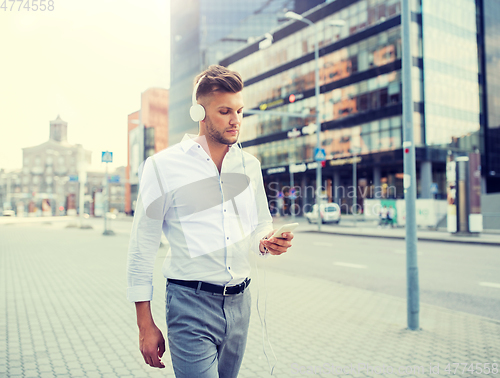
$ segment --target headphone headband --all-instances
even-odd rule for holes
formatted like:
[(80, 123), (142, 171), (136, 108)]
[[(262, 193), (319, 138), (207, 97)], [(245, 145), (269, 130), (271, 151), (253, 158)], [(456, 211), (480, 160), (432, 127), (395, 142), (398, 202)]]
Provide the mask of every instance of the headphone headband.
[(197, 91), (201, 82), (206, 75), (203, 75), (197, 82), (194, 88), (192, 95), (192, 105), (196, 105), (197, 104), (196, 99)]
[(202, 105), (197, 103), (196, 99), (197, 91), (201, 82), (205, 76), (204, 74), (198, 81), (195, 86), (193, 90), (192, 97), (192, 105), (190, 109), (190, 115), (193, 121), (197, 122), (202, 121), (205, 117), (205, 110), (203, 106)]

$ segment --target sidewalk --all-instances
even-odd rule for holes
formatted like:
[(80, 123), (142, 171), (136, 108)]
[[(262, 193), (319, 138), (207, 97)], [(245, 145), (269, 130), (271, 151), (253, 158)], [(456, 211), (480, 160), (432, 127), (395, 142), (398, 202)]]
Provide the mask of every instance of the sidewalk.
[(0, 226), (4, 225), (23, 224), (34, 223), (57, 222), (61, 222), (65, 221), (69, 222), (73, 220), (78, 220), (78, 217), (60, 216), (45, 216), (41, 217), (0, 217)]
[[(263, 352), (262, 329), (255, 303), (259, 297), (261, 315), (267, 303), (266, 322), (270, 341), (278, 360), (273, 377), (311, 376), (380, 377), (404, 377), (435, 377), (442, 375), (469, 377), (487, 366), (492, 371), (494, 363), (500, 364), (500, 322), (490, 319), (424, 304), (420, 306), (420, 331), (408, 331), (406, 321), (406, 301), (400, 298), (347, 286), (319, 278), (286, 274), (266, 267), (266, 259), (257, 259), (257, 271), (252, 260), (252, 283), (250, 287), (253, 303), (248, 343), (239, 378), (269, 377), (269, 367)], [(100, 230), (63, 229), (59, 224), (0, 227), (0, 293), (5, 299), (0, 304), (0, 377), (174, 377), (167, 349), (163, 358), (166, 368), (161, 370), (148, 367), (140, 356), (134, 306), (125, 299), (125, 263), (129, 236), (123, 232), (111, 237), (103, 237)], [(155, 264), (153, 314), (158, 326), (166, 334), (164, 299), (165, 280), (160, 271), (167, 248), (160, 248)], [(456, 365), (450, 365), (451, 373), (446, 373), (447, 364), (467, 363), (465, 373), (460, 375), (464, 364), (454, 373)], [(265, 350), (273, 363), (271, 349)], [(342, 372), (336, 366), (350, 366)], [(439, 363), (439, 374), (430, 374), (431, 367), (437, 373)], [(415, 366), (421, 366), (420, 371), (415, 372)]]
[[(451, 365), (451, 374), (444, 371), (449, 364), (466, 363), (468, 369), (473, 362), (476, 373), (476, 363), (500, 363), (500, 322), (425, 304), (420, 305), (420, 331), (407, 331), (406, 312), (406, 300), (317, 279), (293, 277), (270, 270), (267, 274), (268, 301), (267, 318), (269, 337), (279, 361), (275, 369), (275, 377), (287, 377), (303, 375), (326, 377), (335, 375), (348, 377), (383, 376), (375, 371), (384, 372), (383, 377), (432, 377), (431, 366), (437, 372), (438, 363), (440, 375), (454, 375), (455, 365)], [(258, 317), (254, 311), (250, 329), (250, 337), (240, 377), (266, 377), (269, 371), (262, 349), (261, 328)], [(466, 371), (458, 376), (467, 377), (477, 375)], [(252, 296), (256, 297), (257, 283), (252, 288)], [(350, 367), (341, 371), (335, 367)], [(457, 372), (462, 372), (463, 364)]]

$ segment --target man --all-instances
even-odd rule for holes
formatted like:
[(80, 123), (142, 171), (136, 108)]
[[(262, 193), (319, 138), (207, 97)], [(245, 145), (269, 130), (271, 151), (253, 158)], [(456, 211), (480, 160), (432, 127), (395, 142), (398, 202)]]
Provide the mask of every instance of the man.
[(242, 96), (243, 83), (240, 75), (221, 66), (211, 66), (197, 77), (193, 97), (194, 119), (199, 120), (199, 134), (193, 137), (185, 136), (182, 142), (147, 159), (142, 170), (139, 196), (130, 241), (127, 272), (128, 276), (128, 299), (136, 304), (140, 349), (146, 363), (153, 367), (164, 368), (161, 358), (165, 350), (165, 343), (162, 333), (154, 323), (151, 312), (153, 268), (162, 230), (171, 244), (171, 254), (165, 260), (162, 271), (167, 280), (166, 299), (166, 313), (169, 347), (176, 378), (237, 377), (245, 349), (250, 313), (249, 272), (249, 249), (262, 256), (283, 254), (291, 245), (293, 233), (283, 233), (283, 239), (272, 238), (272, 219), (269, 213), (259, 160), (238, 148), (237, 142), (242, 122), (243, 101)]

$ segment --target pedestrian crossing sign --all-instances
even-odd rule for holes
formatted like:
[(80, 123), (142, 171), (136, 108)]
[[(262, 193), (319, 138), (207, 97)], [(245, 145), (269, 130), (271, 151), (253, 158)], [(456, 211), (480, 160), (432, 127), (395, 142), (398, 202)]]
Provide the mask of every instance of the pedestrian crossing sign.
[(433, 194), (437, 194), (438, 192), (438, 184), (436, 183), (432, 183), (431, 186), (431, 193)]
[(103, 151), (102, 154), (102, 162), (111, 163), (113, 160), (113, 153), (108, 151)]
[(314, 155), (314, 157), (315, 161), (319, 162), (320, 161), (325, 161), (326, 159), (326, 154), (324, 149), (322, 148), (315, 148)]

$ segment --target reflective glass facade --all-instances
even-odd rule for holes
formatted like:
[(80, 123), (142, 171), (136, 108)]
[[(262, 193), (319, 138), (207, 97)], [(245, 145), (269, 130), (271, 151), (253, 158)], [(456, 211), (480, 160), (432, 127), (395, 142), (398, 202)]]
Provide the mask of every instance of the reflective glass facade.
[(440, 146), (453, 149), (470, 150), (480, 146), (479, 132), (480, 128), (479, 68), (478, 61), (476, 6), (475, 0), (422, 0), (423, 58), (424, 78), (425, 118), (425, 143), (429, 146)]
[[(399, 14), (400, 10), (400, 0), (361, 0), (352, 2), (352, 4), (316, 22), (319, 33), (319, 47), (321, 48), (334, 42), (356, 34)], [(257, 51), (243, 60), (236, 62), (232, 65), (233, 69), (239, 72), (245, 72), (246, 77), (251, 78), (299, 58), (309, 53), (314, 53), (314, 29), (304, 24), (304, 28), (299, 33), (295, 33), (274, 43), (266, 50)], [(341, 28), (329, 26), (329, 22), (340, 19), (345, 21), (346, 25)]]
[[(361, 146), (360, 154), (388, 151), (401, 148), (401, 116), (395, 116), (347, 128), (327, 130), (322, 133), (322, 146), (325, 150), (327, 159), (339, 159), (352, 156), (350, 149), (355, 146)], [(259, 158), (264, 168), (306, 161), (312, 162), (314, 159), (313, 155), (316, 144), (316, 135), (310, 135), (298, 138), (288, 138), (245, 148), (245, 150)], [(246, 122), (244, 127), (248, 129), (248, 125)]]
[[(389, 1), (364, 0), (356, 1), (318, 21), (320, 54), (320, 115), (324, 130), (321, 139), (328, 160), (351, 156), (349, 149), (355, 145), (361, 146), (362, 154), (376, 153), (401, 148), (401, 29), (399, 23), (400, 1)], [(245, 108), (309, 114), (306, 118), (295, 118), (269, 114), (249, 115), (245, 117), (240, 140), (247, 143), (249, 152), (260, 158), (263, 168), (294, 162), (311, 162), (316, 144), (316, 135), (288, 138), (287, 132), (292, 132), (316, 121), (314, 88), (315, 84), (314, 27), (307, 26), (277, 41), (267, 49), (258, 51), (232, 63), (228, 67), (241, 73), (246, 83), (244, 92)], [(340, 28), (326, 25), (333, 20), (346, 20), (346, 25)], [(267, 137), (278, 140), (262, 142)], [(373, 33), (365, 33), (375, 28), (379, 29)], [(343, 43), (347, 38), (351, 40), (349, 44)]]
[(197, 133), (198, 125), (189, 118), (189, 111), (193, 86), (193, 81), (196, 75), (211, 64), (215, 64), (225, 56), (245, 45), (249, 38), (259, 37), (278, 25), (281, 11), (285, 8), (292, 10), (296, 8), (308, 9), (323, 2), (325, 0), (302, 0), (298, 1), (282, 0), (258, 0), (246, 1), (224, 0), (171, 0), (170, 4), (171, 8), (171, 80), (170, 91), (172, 95), (170, 101), (169, 124), (169, 144), (179, 143), (185, 133)]
[[(327, 155), (323, 178), (341, 185), (352, 182), (351, 147), (361, 147), (358, 179), (370, 183), (390, 183), (402, 188), (403, 167), (402, 130), (401, 35), (400, 0), (335, 0), (305, 14), (317, 27), (319, 44), (321, 145)], [(500, 173), (499, 155), (495, 155), (499, 145), (500, 115), (500, 33), (499, 0), (410, 0), (411, 17), (412, 87), (414, 142), (416, 147), (418, 197), (433, 198), (430, 189), (432, 183), (438, 183), (437, 199), (445, 195), (445, 175), (446, 155), (448, 150), (467, 152), (484, 146), (483, 131), (485, 115), (482, 104), (482, 66), (479, 59), (482, 33), (479, 22), (478, 4), (484, 1), (485, 15), (484, 28), (486, 79), (489, 128), (491, 157), (496, 161)], [(298, 171), (296, 179), (314, 183), (314, 155), (317, 134), (309, 133), (308, 125), (316, 122), (314, 39), (315, 28), (300, 22), (290, 22), (273, 31), (274, 43), (264, 51), (252, 44), (224, 59), (220, 63), (241, 73), (245, 81), (245, 109), (259, 110), (267, 113), (245, 115), (240, 139), (246, 149), (260, 159), (265, 174), (286, 184), (290, 164), (304, 164), (308, 167)], [(272, 111), (304, 114), (304, 118), (285, 117)], [(341, 28), (329, 25), (332, 20), (343, 20), (347, 23)]]
[(488, 129), (486, 131), (486, 166), (487, 170), (486, 174), (491, 177), (495, 177), (497, 181), (496, 186), (499, 191), (500, 189), (500, 157), (500, 152), (499, 148), (500, 144), (500, 1), (496, 0), (483, 0), (484, 44), (485, 77), (486, 83), (486, 113)]

